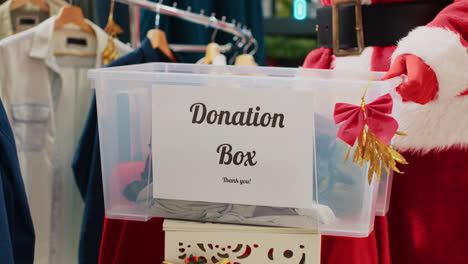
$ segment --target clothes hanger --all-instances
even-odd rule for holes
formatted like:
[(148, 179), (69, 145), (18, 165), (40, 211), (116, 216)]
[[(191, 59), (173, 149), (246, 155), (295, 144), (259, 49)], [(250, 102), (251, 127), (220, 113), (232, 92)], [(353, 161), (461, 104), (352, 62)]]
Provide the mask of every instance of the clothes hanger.
[(225, 32), (234, 36), (241, 39), (248, 40), (253, 38), (252, 32), (244, 28), (239, 28), (235, 23), (223, 22), (217, 20), (212, 17), (204, 15), (204, 11), (203, 9), (198, 13), (193, 13), (190, 4), (185, 11), (174, 6), (175, 2), (174, 1), (173, 6), (164, 5), (162, 2), (157, 2), (146, 0), (116, 0), (116, 2), (124, 3), (130, 6), (137, 6), (141, 8), (149, 10), (163, 14), (183, 20), (191, 22), (208, 27), (212, 28), (216, 28), (221, 31)]
[(81, 8), (77, 6), (70, 5), (62, 7), (57, 16), (55, 21), (54, 30), (56, 30), (62, 27), (67, 24), (73, 24), (78, 26), (84, 31), (95, 35), (95, 32), (93, 28), (87, 23), (85, 19)]
[(203, 64), (213, 64), (215, 57), (221, 54), (219, 44), (212, 42), (213, 43), (209, 43), (206, 48), (205, 58)]
[[(213, 64), (215, 57), (221, 54), (221, 50), (220, 45), (215, 42), (215, 39), (218, 31), (219, 30), (215, 29), (212, 34), (211, 38), (211, 42), (207, 45), (204, 59), (203, 64)], [(211, 17), (215, 17), (214, 12), (211, 16)], [(224, 21), (225, 20), (225, 16), (221, 19)]]
[[(159, 9), (158, 9), (156, 13), (155, 22), (155, 29), (149, 30), (147, 33), (147, 37), (150, 41), (153, 48), (155, 49), (159, 49), (164, 54), (173, 62), (178, 62), (169, 46), (165, 32), (159, 29), (160, 14)], [(159, 4), (163, 1), (160, 0)]]
[[(68, 24), (73, 24), (79, 27), (83, 31), (91, 34), (96, 37), (96, 34), (94, 30), (86, 21), (81, 8), (77, 6), (68, 5), (61, 8), (57, 16), (56, 17), (54, 27), (54, 32)], [(86, 53), (64, 52), (55, 52), (54, 55), (59, 56), (73, 56), (90, 57), (94, 57), (97, 55), (94, 53)]]
[(50, 10), (48, 4), (44, 1), (46, 0), (13, 0), (10, 6), (10, 11), (12, 11), (20, 8), (24, 6), (29, 3), (31, 3), (37, 6), (43, 11), (49, 12)]
[(111, 0), (110, 10), (108, 20), (108, 22), (104, 30), (108, 35), (108, 41), (106, 47), (102, 53), (102, 60), (104, 65), (106, 65), (119, 58), (120, 56), (119, 52), (114, 42), (118, 34), (122, 34), (124, 32), (122, 28), (115, 23), (114, 18), (114, 12), (115, 0)]
[[(256, 43), (252, 42), (250, 42), (246, 45), (245, 46), (243, 52), (245, 53), (238, 56), (237, 55), (234, 65), (237, 66), (258, 66), (258, 64), (256, 63), (254, 58), (253, 55), (256, 51), (257, 48)], [(255, 44), (254, 49), (251, 53), (247, 53), (247, 51), (253, 43), (254, 46)]]
[(114, 12), (115, 0), (112, 0), (111, 2), (108, 20), (108, 22), (104, 30), (108, 35), (114, 38), (118, 35), (124, 33), (123, 29), (118, 25), (115, 23), (114, 18)]
[(159, 29), (153, 29), (148, 31), (147, 36), (147, 37), (150, 41), (154, 49), (158, 49), (162, 52), (173, 62), (177, 62), (177, 60), (174, 55), (169, 46), (166, 36), (165, 32)]
[(242, 54), (238, 56), (237, 55), (234, 66), (258, 66), (258, 65), (255, 61), (254, 57), (252, 55), (248, 54)]

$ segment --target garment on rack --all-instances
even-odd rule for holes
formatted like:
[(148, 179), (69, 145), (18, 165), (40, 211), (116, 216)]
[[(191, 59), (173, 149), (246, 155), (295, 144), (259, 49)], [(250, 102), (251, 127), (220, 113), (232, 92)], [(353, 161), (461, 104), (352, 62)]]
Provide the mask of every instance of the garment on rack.
[[(85, 203), (85, 207), (80, 242), (79, 259), (79, 263), (84, 264), (93, 264), (98, 262), (99, 250), (104, 219), (104, 204), (102, 184), (102, 176), (100, 158), (99, 140), (97, 122), (96, 100), (95, 97), (92, 101), (85, 127), (82, 134), (73, 162), (73, 169), (77, 183)], [(153, 49), (149, 40), (146, 37), (142, 42), (139, 48), (111, 63), (107, 67), (119, 66), (152, 62), (171, 62), (159, 49)], [(120, 162), (124, 163), (143, 155), (136, 153), (134, 157), (130, 157), (130, 152), (127, 156), (119, 156)], [(112, 238), (106, 237), (102, 237), (102, 243), (116, 243), (114, 239), (115, 233)], [(121, 144), (130, 144), (127, 137), (119, 143)], [(134, 223), (130, 221), (128, 232), (132, 232), (131, 227)], [(183, 59), (175, 54), (180, 63)], [(114, 230), (111, 232), (119, 232), (122, 230)], [(111, 225), (110, 229), (116, 225)], [(141, 157), (141, 163), (144, 163)]]
[(51, 16), (55, 15), (59, 12), (60, 8), (67, 4), (67, 3), (61, 0), (45, 0), (49, 7), (49, 12), (43, 11), (33, 4), (30, 3), (19, 9), (11, 11), (10, 7), (13, 1), (14, 0), (8, 0), (0, 5), (0, 40), (14, 34), (25, 30), (33, 27), (39, 24)]
[[(3, 100), (14, 130), (21, 167), (36, 231), (35, 264), (73, 263), (77, 257), (77, 248), (82, 209), (82, 203), (73, 180), (71, 162), (86, 116), (86, 109), (92, 94), (87, 77), (87, 69), (103, 67), (101, 55), (107, 44), (108, 38), (106, 33), (88, 20), (95, 33), (96, 57), (54, 56), (54, 47), (64, 46), (63, 43), (68, 35), (73, 36), (74, 28), (66, 28), (54, 32), (55, 16), (33, 28), (0, 41), (0, 62), (4, 65), (0, 66), (0, 95)], [(117, 40), (115, 43), (121, 55), (132, 49)]]
[(2, 264), (22, 264), (33, 263), (35, 236), (33, 226), (18, 160), (15, 143), (14, 136), (1, 100), (0, 101), (0, 197), (0, 259)]

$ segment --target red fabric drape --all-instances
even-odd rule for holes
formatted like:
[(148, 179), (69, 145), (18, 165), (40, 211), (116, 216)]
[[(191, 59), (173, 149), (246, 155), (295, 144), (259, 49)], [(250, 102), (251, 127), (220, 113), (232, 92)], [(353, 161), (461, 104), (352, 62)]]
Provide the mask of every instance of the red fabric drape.
[(143, 264), (160, 264), (164, 259), (164, 242), (165, 236), (162, 228), (163, 222), (163, 218), (154, 218), (147, 222), (131, 221), (111, 219), (106, 218), (104, 224), (99, 260), (99, 264), (132, 264), (136, 263)]
[(468, 217), (468, 150), (447, 149), (422, 155), (418, 154), (403, 153), (410, 164), (400, 168), (406, 173), (402, 175), (394, 174), (391, 203), (388, 216), (389, 228), (389, 237), (393, 263), (397, 264), (404, 263), (413, 263), (422, 264), (433, 263), (437, 264), (450, 263), (459, 264), (468, 262), (468, 228), (466, 224)]
[(335, 264), (339, 263), (354, 264), (391, 264), (388, 237), (388, 225), (386, 216), (381, 217), (376, 217), (374, 230), (367, 238), (351, 238), (327, 236), (322, 236), (321, 263), (324, 264)]

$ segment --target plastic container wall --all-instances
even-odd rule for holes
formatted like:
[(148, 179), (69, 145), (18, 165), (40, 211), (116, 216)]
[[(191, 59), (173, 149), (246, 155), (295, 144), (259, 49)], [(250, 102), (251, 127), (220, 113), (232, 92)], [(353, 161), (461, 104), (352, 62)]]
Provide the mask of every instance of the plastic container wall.
[(387, 213), (389, 209), (390, 204), (391, 192), (393, 178), (394, 172), (392, 171), (389, 173), (384, 172), (382, 175), (381, 181), (379, 184), (379, 189), (377, 197), (376, 206), (376, 216), (385, 216)]
[[(320, 226), (320, 232), (324, 234), (342, 236), (366, 237), (373, 228), (376, 211), (376, 199), (380, 183), (374, 180), (370, 185), (367, 180), (367, 164), (362, 168), (351, 162), (353, 149), (351, 149), (350, 161), (344, 162), (346, 154), (350, 147), (336, 136), (339, 126), (335, 124), (333, 117), (335, 103), (346, 103), (360, 106), (362, 97), (366, 86), (372, 76), (374, 80), (379, 78), (381, 74), (363, 73), (344, 73), (336, 71), (330, 74), (330, 82), (322, 85), (317, 91), (315, 107), (316, 149), (316, 165), (319, 203), (329, 206), (336, 213), (338, 221)], [(379, 96), (384, 94), (388, 87), (387, 82), (373, 81), (370, 86), (365, 99), (368, 104)], [(343, 81), (346, 85), (340, 85)], [(352, 234), (347, 230), (353, 230)]]
[[(391, 171), (389, 174), (383, 171), (380, 183), (379, 184), (379, 188), (376, 205), (376, 216), (385, 216), (388, 212), (390, 205), (391, 193), (392, 187), (392, 183), (395, 172)], [(398, 84), (398, 78), (388, 82), (388, 87), (384, 89), (384, 93), (390, 93), (393, 98), (393, 104), (394, 104), (392, 116), (398, 120), (401, 114), (400, 111), (402, 102), (401, 98), (395, 90), (390, 88), (396, 87)]]

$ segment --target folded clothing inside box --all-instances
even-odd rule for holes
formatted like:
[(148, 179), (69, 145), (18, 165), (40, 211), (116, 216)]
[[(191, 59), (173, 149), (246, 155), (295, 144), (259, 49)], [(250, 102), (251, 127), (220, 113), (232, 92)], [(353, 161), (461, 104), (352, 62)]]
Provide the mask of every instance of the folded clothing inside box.
[(123, 191), (123, 195), (130, 201), (135, 202), (142, 207), (146, 207), (146, 210), (152, 215), (166, 218), (228, 223), (271, 226), (294, 227), (304, 228), (305, 227), (316, 227), (320, 224), (330, 224), (336, 221), (336, 217), (330, 207), (316, 203), (309, 209), (287, 208), (247, 205), (190, 201), (159, 199), (153, 199), (153, 189), (151, 161), (151, 156), (149, 155), (146, 160), (144, 170), (141, 174), (141, 180), (136, 180), (128, 184)]
[[(317, 204), (311, 209), (284, 208), (248, 205), (186, 201), (178, 200), (152, 199), (148, 205), (151, 215), (163, 216), (167, 218), (229, 223), (272, 226), (293, 227), (298, 227), (298, 228), (318, 226), (318, 224), (330, 224), (334, 222), (336, 218), (332, 210), (327, 206)], [(144, 205), (148, 204), (148, 197), (152, 197), (153, 186), (150, 183), (138, 196), (137, 203)]]

